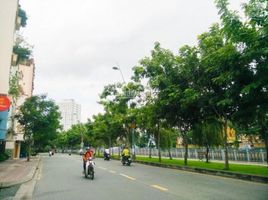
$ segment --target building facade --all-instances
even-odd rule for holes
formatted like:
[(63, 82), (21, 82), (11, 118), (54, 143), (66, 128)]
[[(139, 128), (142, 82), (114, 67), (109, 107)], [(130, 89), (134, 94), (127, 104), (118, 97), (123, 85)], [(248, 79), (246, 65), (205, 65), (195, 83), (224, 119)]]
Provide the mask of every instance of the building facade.
[[(1, 29), (0, 34), (0, 106), (0, 153), (8, 153), (11, 158), (20, 158), (20, 147), (23, 140), (23, 130), (21, 126), (20, 128), (14, 116), (18, 110), (18, 107), (23, 104), (26, 98), (32, 96), (34, 77), (34, 69), (35, 67), (33, 59), (31, 57), (31, 48), (20, 34), (19, 29), (26, 26), (27, 16), (25, 11), (19, 6), (19, 0), (0, 0), (0, 25)], [(9, 99), (11, 105), (5, 110), (2, 109), (5, 105), (3, 101), (3, 96)]]
[[(0, 34), (0, 95), (1, 99), (6, 98), (10, 101), (12, 100), (8, 97), (9, 85), (9, 76), (12, 56), (15, 32), (17, 27), (18, 17), (18, 0), (0, 0), (0, 25), (1, 29)], [(0, 153), (3, 153), (5, 150), (7, 127), (8, 116), (9, 108), (5, 109), (1, 109), (0, 112)]]
[(73, 99), (67, 99), (57, 103), (58, 107), (59, 105), (59, 110), (61, 114), (61, 121), (60, 121), (64, 131), (66, 131), (72, 127), (72, 125), (74, 125), (80, 123), (81, 119), (81, 105), (76, 103)]
[(32, 96), (34, 87), (35, 67), (34, 59), (29, 59), (22, 62), (21, 62), (16, 66), (12, 66), (11, 69), (10, 73), (11, 75), (17, 73), (18, 75), (19, 97), (15, 100), (13, 100), (13, 103), (10, 109), (9, 116), (10, 116), (8, 122), (8, 129), (13, 131), (8, 134), (7, 133), (6, 142), (6, 149), (12, 151), (12, 154), (13, 158), (19, 158), (20, 156), (21, 145), (24, 140), (23, 138), (24, 132), (23, 128), (22, 128), (16, 120), (14, 120), (12, 116), (16, 114), (19, 107), (20, 106), (24, 103), (26, 99)]

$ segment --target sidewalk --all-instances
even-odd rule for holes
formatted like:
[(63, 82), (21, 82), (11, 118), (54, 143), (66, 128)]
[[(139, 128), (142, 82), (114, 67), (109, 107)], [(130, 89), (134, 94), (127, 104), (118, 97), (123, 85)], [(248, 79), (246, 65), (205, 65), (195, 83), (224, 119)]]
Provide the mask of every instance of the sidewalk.
[(26, 158), (20, 159), (13, 159), (7, 160), (3, 162), (0, 162), (0, 188), (3, 188), (8, 187), (26, 182), (32, 179), (38, 167), (40, 161), (40, 157), (38, 156), (34, 156), (32, 157), (31, 157), (29, 162), (28, 163)]

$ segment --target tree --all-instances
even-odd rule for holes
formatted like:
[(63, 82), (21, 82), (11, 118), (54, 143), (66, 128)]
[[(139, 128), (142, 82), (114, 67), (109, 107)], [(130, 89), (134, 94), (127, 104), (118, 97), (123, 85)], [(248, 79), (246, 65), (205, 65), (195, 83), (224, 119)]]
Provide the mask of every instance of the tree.
[(237, 111), (234, 117), (235, 122), (241, 126), (246, 128), (247, 130), (252, 129), (264, 139), (266, 147), (266, 151), (268, 151), (268, 122), (267, 118), (268, 114), (268, 106), (267, 102), (268, 98), (268, 55), (267, 51), (268, 41), (268, 19), (267, 21), (268, 10), (267, 12), (268, 2), (263, 0), (251, 0), (247, 3), (243, 5), (245, 17), (243, 22), (236, 12), (232, 12), (228, 7), (228, 0), (216, 0), (223, 26), (223, 33), (227, 35), (229, 40), (236, 46), (240, 56), (238, 60), (243, 67), (240, 68), (241, 72), (238, 81), (242, 82), (239, 93), (240, 98), (240, 103)]
[(205, 146), (206, 148), (206, 161), (208, 164), (208, 158), (209, 150), (211, 146), (216, 146), (221, 144), (222, 142), (221, 132), (222, 132), (220, 123), (219, 123), (217, 119), (213, 118), (210, 118), (206, 119), (202, 119), (202, 121), (198, 123), (195, 124), (193, 128), (193, 143), (201, 146)]
[[(154, 92), (155, 97), (155, 101), (153, 102), (155, 110), (154, 114), (157, 118), (156, 124), (159, 131), (160, 129), (159, 124), (160, 125), (162, 121), (166, 121), (170, 127), (178, 128), (180, 133), (181, 133), (184, 141), (185, 149), (184, 163), (187, 165), (188, 151), (188, 135), (196, 118), (196, 114), (198, 111), (198, 101), (199, 95), (197, 90), (193, 86), (193, 80), (198, 77), (198, 66), (199, 64), (196, 49), (188, 46), (185, 46), (180, 49), (180, 55), (175, 56), (168, 50), (161, 48), (159, 43), (155, 43), (155, 46), (150, 58), (146, 57), (141, 62), (141, 66), (134, 67), (134, 80), (138, 80), (142, 78), (148, 79), (149, 84)], [(159, 134), (156, 140), (160, 140), (160, 136)]]
[(28, 148), (28, 156), (27, 160), (29, 161), (32, 147), (33, 145), (39, 152), (47, 145), (48, 145), (51, 140), (55, 139), (59, 129), (61, 128), (59, 120), (60, 118), (60, 114), (58, 108), (52, 100), (48, 100), (44, 94), (39, 96), (33, 96), (26, 99), (23, 105), (19, 107), (19, 112), (16, 116), (16, 118), (22, 127), (24, 131), (24, 138)]

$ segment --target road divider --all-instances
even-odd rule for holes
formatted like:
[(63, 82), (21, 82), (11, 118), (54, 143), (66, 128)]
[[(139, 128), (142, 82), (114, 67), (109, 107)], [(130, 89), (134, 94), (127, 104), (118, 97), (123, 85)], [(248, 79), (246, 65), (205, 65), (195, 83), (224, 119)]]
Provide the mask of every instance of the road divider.
[(136, 178), (123, 174), (119, 174), (122, 176), (131, 180), (136, 180)]
[(168, 191), (168, 189), (160, 186), (158, 185), (151, 185), (151, 187), (155, 188), (162, 191)]

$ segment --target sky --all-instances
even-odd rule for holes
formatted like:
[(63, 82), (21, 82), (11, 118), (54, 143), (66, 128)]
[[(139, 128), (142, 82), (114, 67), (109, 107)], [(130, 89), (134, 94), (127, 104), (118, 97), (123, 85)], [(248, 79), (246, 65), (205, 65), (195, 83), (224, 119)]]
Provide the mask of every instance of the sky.
[[(123, 81), (120, 71), (111, 69), (115, 66), (119, 66), (126, 82), (131, 81), (132, 69), (144, 56), (149, 56), (155, 42), (159, 42), (163, 48), (170, 49), (174, 54), (178, 54), (178, 49), (184, 45), (195, 45), (199, 34), (208, 31), (212, 24), (219, 21), (219, 15), (213, 0), (20, 0), (20, 5), (26, 12), (28, 17), (27, 26), (21, 29), (21, 33), (25, 38), (27, 42), (33, 45), (33, 55), (35, 63), (34, 95), (47, 94), (48, 98), (58, 102), (64, 99), (74, 99), (76, 103), (80, 104), (82, 109), (81, 118), (82, 122), (103, 111), (102, 105), (98, 104), (99, 96), (105, 85), (112, 84)], [(243, 0), (229, 0), (232, 9), (240, 10)]]

